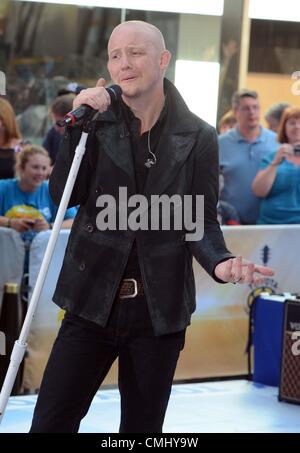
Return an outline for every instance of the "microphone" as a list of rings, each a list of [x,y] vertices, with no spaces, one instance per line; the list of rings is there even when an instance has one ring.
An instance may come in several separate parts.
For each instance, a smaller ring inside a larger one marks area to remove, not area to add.
[[[89,120],[97,111],[90,106],[86,104],[82,104],[65,115],[64,119],[57,122],[56,124],[61,127],[68,126],[80,125],[84,121]],[[118,85],[112,85],[106,89],[111,99],[111,103],[118,101],[121,97],[122,93],[122,88]]]

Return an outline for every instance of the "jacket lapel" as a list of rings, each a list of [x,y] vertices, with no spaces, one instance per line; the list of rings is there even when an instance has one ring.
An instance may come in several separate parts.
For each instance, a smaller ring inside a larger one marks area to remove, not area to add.
[[[163,193],[172,182],[188,157],[196,141],[196,137],[177,134],[173,134],[169,136],[163,135],[158,145],[159,152],[158,154],[157,163],[150,169],[144,190],[144,196],[146,196],[149,202],[152,194],[159,195]]]
[[[117,133],[112,134],[111,132],[106,130],[105,128],[101,128],[97,130],[96,135],[100,143],[103,150],[118,168],[125,172],[129,178],[135,189],[136,186],[134,167],[133,159],[130,140],[129,133],[124,124],[116,125]]]
[[[174,85],[166,79],[164,81],[164,89],[167,94],[168,105],[167,108],[167,121],[165,125],[163,133],[157,147],[157,163],[150,169],[143,194],[147,197],[149,203],[151,194],[159,195],[165,192],[168,187],[172,182],[184,164],[196,142],[199,129],[198,119],[190,112]]]

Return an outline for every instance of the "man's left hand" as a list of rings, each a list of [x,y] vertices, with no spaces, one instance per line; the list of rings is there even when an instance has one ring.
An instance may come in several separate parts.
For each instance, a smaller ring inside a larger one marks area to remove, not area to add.
[[[274,271],[269,267],[257,265],[245,259],[240,256],[230,259],[224,262],[219,263],[216,267],[214,271],[216,277],[224,282],[239,283],[243,284],[243,283],[259,285],[264,283],[266,277],[270,277],[274,275]]]

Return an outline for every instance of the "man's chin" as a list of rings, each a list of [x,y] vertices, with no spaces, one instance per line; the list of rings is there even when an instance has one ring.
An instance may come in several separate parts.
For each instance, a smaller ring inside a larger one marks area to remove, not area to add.
[[[134,87],[126,87],[125,85],[124,89],[122,86],[122,96],[126,98],[135,98],[139,97],[141,91]]]

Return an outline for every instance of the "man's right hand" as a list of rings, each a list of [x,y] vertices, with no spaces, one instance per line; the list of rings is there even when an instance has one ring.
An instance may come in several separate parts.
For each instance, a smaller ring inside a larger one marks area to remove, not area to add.
[[[95,110],[102,112],[106,111],[111,103],[110,96],[105,88],[106,82],[104,78],[100,78],[94,88],[83,89],[76,97],[73,102],[73,110],[81,105],[86,104],[93,108]]]

